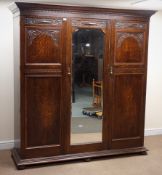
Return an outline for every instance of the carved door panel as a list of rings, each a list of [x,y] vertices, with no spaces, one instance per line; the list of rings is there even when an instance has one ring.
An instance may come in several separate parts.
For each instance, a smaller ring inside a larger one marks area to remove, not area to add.
[[[22,139],[25,138],[22,143],[23,153],[25,157],[49,156],[54,155],[61,154],[63,150],[64,141],[65,137],[63,133],[64,126],[63,125],[64,120],[64,116],[62,108],[63,104],[63,97],[64,93],[62,88],[66,86],[63,80],[64,78],[65,54],[65,45],[63,41],[63,36],[65,36],[65,24],[61,18],[55,19],[40,19],[28,18],[24,20],[24,34],[22,39],[24,42],[22,51],[24,51],[22,54],[23,58],[21,70],[22,92],[22,96],[21,103],[24,113],[22,113],[24,119],[22,122]]]
[[[113,48],[112,59],[110,74],[111,74],[113,86],[112,93],[113,104],[112,119],[112,126],[111,134],[112,140],[111,147],[115,149],[125,148],[132,147],[138,147],[143,146],[143,142],[144,116],[145,97],[146,75],[146,46],[145,44],[147,32],[146,29],[146,23],[126,21],[121,22],[115,21],[113,29],[113,36],[112,41],[115,43]]]

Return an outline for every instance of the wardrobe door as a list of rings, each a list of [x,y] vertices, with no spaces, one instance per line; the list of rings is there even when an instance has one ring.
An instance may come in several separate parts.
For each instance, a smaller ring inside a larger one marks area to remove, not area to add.
[[[114,149],[126,148],[131,147],[139,147],[143,146],[144,128],[144,118],[145,98],[146,80],[147,44],[147,23],[138,21],[116,21],[113,26],[112,45],[114,44],[112,56],[112,64],[110,72],[112,79],[113,87],[112,91],[113,99],[112,124],[112,140],[111,147]]]
[[[66,87],[64,84],[63,79],[64,71],[63,67],[65,62],[65,46],[63,40],[63,35],[65,35],[64,23],[61,18],[43,19],[45,18],[23,18],[22,20],[24,23],[22,27],[22,37],[21,39],[22,43],[21,78],[21,91],[22,123],[21,121],[22,133],[21,137],[22,141],[22,156],[31,158],[29,157],[49,156],[54,155],[61,154],[63,149],[63,142],[64,138],[63,131],[63,108],[62,110],[63,102],[63,97],[62,87]]]
[[[107,76],[104,74],[107,69],[106,65],[108,64],[108,54],[107,54],[109,46],[107,31],[109,31],[109,26],[106,20],[83,18],[72,18],[69,22],[69,27],[71,34],[69,41],[71,42],[70,47],[71,45],[71,54],[69,57],[69,63],[72,70],[72,73],[69,80],[70,81],[70,85],[69,89],[71,89],[70,109],[69,113],[71,122],[70,134],[69,153],[88,152],[102,150],[107,148],[107,136],[104,131],[106,127],[107,117],[107,113],[105,109],[107,100],[107,90],[105,93],[105,89],[107,86]]]

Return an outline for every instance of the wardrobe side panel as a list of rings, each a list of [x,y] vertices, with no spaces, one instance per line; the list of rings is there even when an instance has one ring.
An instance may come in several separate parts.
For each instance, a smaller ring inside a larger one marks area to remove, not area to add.
[[[18,148],[20,147],[20,18],[19,14],[16,14],[13,19],[13,37],[14,55],[13,63],[14,65],[14,131],[15,147]]]

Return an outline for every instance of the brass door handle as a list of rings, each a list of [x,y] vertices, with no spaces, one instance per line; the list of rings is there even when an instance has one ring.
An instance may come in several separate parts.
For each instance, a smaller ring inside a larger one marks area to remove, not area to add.
[[[67,66],[67,75],[69,75],[70,77],[71,73],[71,66]]]
[[[113,66],[110,66],[110,75],[113,75]]]

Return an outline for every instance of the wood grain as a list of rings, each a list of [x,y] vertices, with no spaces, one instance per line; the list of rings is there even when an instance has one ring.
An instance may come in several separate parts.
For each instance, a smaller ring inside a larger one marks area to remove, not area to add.
[[[20,72],[20,82],[21,86],[20,91],[20,99],[21,103],[20,108],[20,146],[12,151],[12,155],[17,167],[20,168],[27,165],[48,163],[71,160],[106,156],[111,155],[134,153],[147,151],[143,146],[144,142],[145,103],[147,68],[147,58],[149,18],[156,11],[131,10],[127,10],[87,7],[71,6],[51,5],[17,2],[10,8],[14,14],[15,19],[20,19],[20,26],[16,27],[18,33],[20,30],[20,39],[17,45],[21,47],[16,49],[16,53],[20,53],[15,60],[20,60],[20,65],[16,67]],[[104,54],[103,77],[103,118],[102,141],[98,143],[94,143],[75,145],[70,145],[71,101],[71,80],[72,54],[72,33],[80,28],[93,29],[100,29],[104,34]]]

